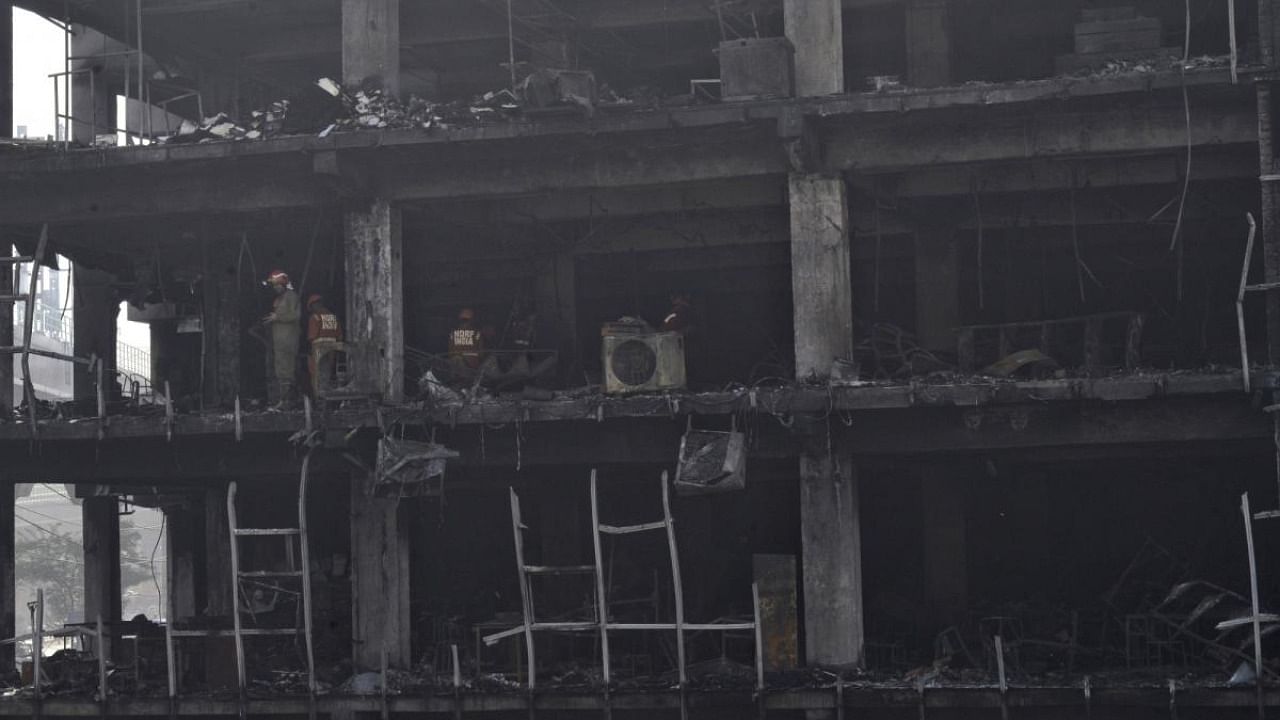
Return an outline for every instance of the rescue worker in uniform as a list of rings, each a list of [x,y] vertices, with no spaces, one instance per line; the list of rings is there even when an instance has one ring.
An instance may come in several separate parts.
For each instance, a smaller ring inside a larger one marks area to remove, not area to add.
[[[313,294],[308,297],[307,306],[309,314],[307,337],[310,346],[309,365],[313,397],[319,399],[322,392],[328,390],[333,376],[336,360],[336,353],[341,349],[342,331],[338,317],[324,304],[322,296],[318,294]]]
[[[449,361],[453,369],[453,379],[455,383],[469,384],[479,371],[484,360],[484,333],[476,326],[474,309],[464,308],[459,311],[457,326],[451,331],[448,346]]]
[[[531,359],[528,353],[534,348],[536,337],[537,314],[525,296],[518,296],[513,305],[512,310],[504,336],[503,350],[508,351],[510,358],[509,364],[504,371],[509,375],[519,377],[528,377],[531,371]]]
[[[288,275],[282,271],[276,270],[270,273],[266,282],[275,294],[271,312],[263,318],[263,323],[270,328],[273,373],[278,392],[277,409],[294,404],[298,346],[300,337],[300,303],[298,295],[291,285]]]
[[[687,337],[694,328],[693,311],[689,296],[684,293],[674,293],[670,298],[672,307],[669,313],[665,318],[661,326],[661,332],[676,332]]]

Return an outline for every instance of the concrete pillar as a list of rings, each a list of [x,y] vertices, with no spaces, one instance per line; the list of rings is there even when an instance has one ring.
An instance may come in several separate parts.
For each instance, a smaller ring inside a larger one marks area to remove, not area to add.
[[[951,466],[930,464],[921,469],[921,515],[923,523],[923,563],[926,607],[929,614],[927,619],[934,627],[922,626],[921,630],[927,633],[935,632],[964,620],[968,600],[966,537],[965,486],[962,478]]]
[[[784,21],[785,35],[795,47],[795,93],[798,98],[844,93],[844,62],[841,0],[784,0]]]
[[[753,579],[759,591],[761,632],[765,669],[770,672],[782,672],[795,670],[799,666],[798,639],[797,567],[796,558],[791,555],[753,555]]]
[[[864,658],[861,546],[857,474],[850,456],[832,443],[818,422],[816,432],[805,439],[800,456],[802,559],[805,618],[806,658],[810,665],[839,667],[860,666]],[[834,359],[852,356],[852,294],[847,189],[842,178],[795,174],[790,177],[790,207],[796,372],[799,379],[828,378]]]
[[[234,593],[231,572],[229,527],[226,505],[226,483],[219,483],[205,489],[203,498],[205,561],[205,590],[204,607],[206,616],[231,618]]]
[[[959,263],[958,248],[954,230],[946,227],[922,226],[917,232],[915,239],[915,276],[916,334],[919,345],[926,350],[954,352],[956,348],[956,337],[954,330],[959,324]]]
[[[0,137],[11,137],[13,133],[14,118],[13,111],[13,87],[12,83],[13,67],[13,53],[12,40],[13,36],[12,15],[13,7],[12,2],[4,1],[0,3]],[[13,650],[9,650],[10,656]]]
[[[847,188],[842,178],[810,174],[793,174],[790,179],[791,253],[796,371],[798,379],[829,378],[834,358],[851,358],[853,349],[853,323]]]
[[[543,338],[540,342],[554,343],[554,347],[559,351],[559,376],[562,381],[576,383],[581,380],[580,356],[577,333],[576,290],[576,258],[568,252],[561,252],[551,257],[539,274],[535,287],[535,303],[539,316],[544,319],[544,325],[553,331],[554,338]]]
[[[122,593],[120,583],[120,532],[118,502],[114,496],[92,496],[84,499],[82,503],[84,578],[84,621],[95,622],[99,616],[106,623],[114,623],[121,619]],[[113,657],[116,649],[113,640],[116,634],[112,631],[104,641],[104,652],[107,657]]]
[[[1261,189],[1259,240],[1261,241],[1266,282],[1280,282],[1280,182],[1262,182]],[[1272,114],[1274,83],[1260,80],[1255,86],[1259,131],[1260,176],[1274,175],[1277,169],[1275,135],[1278,125]],[[1262,293],[1266,311],[1267,345],[1267,357],[1271,364],[1280,363],[1280,293],[1266,292]],[[1255,362],[1264,363],[1264,358],[1258,358]],[[1270,3],[1262,3],[1263,8]]]
[[[386,201],[380,199],[347,211],[344,216],[347,313],[347,341],[355,347],[349,349],[349,363],[355,374],[354,384],[380,394],[386,402],[398,402],[403,399],[404,381],[404,358],[401,212]]]
[[[948,0],[909,0],[906,9],[907,61],[909,84],[914,87],[933,87],[946,85],[951,82],[949,25],[948,16]]]
[[[202,243],[203,289],[204,372],[203,399],[207,407],[233,407],[235,398],[240,390],[240,341],[241,331],[238,278],[232,273],[221,272],[222,267],[235,267],[235,257],[219,257],[221,245],[206,237]]]
[[[119,298],[111,284],[113,279],[109,273],[91,269],[80,264],[74,264],[72,273],[74,320],[74,356],[85,358],[96,356],[104,361],[103,380],[109,390],[115,380],[117,333],[117,316],[119,312]],[[87,365],[76,364],[73,373],[73,393],[76,400],[96,398],[96,376]]]
[[[166,529],[166,587],[169,598],[169,606],[172,610],[171,620],[180,621],[196,617],[200,608],[196,599],[196,556],[199,545],[203,540],[198,531],[201,523],[197,521],[196,514],[190,507],[176,507],[164,508]]]
[[[15,551],[15,496],[16,488],[13,482],[7,480],[0,483],[0,634],[7,638],[16,636],[15,614],[16,608]],[[14,667],[14,645],[0,646],[0,667],[7,669]]]
[[[73,70],[89,70],[89,72],[76,72],[72,79],[71,112],[73,119],[71,123],[72,138],[75,143],[87,146],[94,144],[97,135],[108,134],[117,125],[115,89],[106,84],[102,72],[103,60],[95,59],[74,61]],[[107,39],[100,33],[80,25],[73,25],[72,54],[77,57],[86,57],[103,53]]]
[[[410,546],[406,523],[402,523],[398,513],[399,501],[394,498],[380,498],[371,496],[368,477],[354,474],[351,481],[351,557],[353,662],[358,670],[378,670],[385,647],[390,668],[408,669],[411,663],[410,644]]]
[[[342,0],[343,85],[354,87],[370,84],[383,88],[387,92],[398,96],[400,87],[400,0]]]
[[[861,667],[864,662],[864,634],[859,492],[857,473],[850,456],[837,450],[829,453],[824,438],[811,438],[805,442],[800,461],[801,498],[802,564],[804,599],[806,660],[811,667]]]

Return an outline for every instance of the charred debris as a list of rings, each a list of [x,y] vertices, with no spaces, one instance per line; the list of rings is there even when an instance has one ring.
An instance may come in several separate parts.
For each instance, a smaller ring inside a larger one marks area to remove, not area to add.
[[[1272,121],[1277,11],[1272,0],[1185,3],[896,0],[438,0],[112,1],[14,4],[65,24],[67,69],[54,77],[59,135],[0,146],[0,228],[7,253],[0,297],[16,318],[0,337],[0,439],[7,483],[66,482],[83,513],[85,600],[80,622],[44,617],[44,594],[15,599],[13,573],[0,573],[0,628],[7,683],[0,714],[405,715],[825,716],[1075,711],[1123,716],[1139,707],[1221,716],[1280,704],[1280,567],[1276,566],[1280,231]],[[119,509],[136,505],[164,512],[163,616],[121,617]],[[124,362],[118,320],[146,324],[150,357]],[[41,268],[73,269],[71,292],[55,299]]]

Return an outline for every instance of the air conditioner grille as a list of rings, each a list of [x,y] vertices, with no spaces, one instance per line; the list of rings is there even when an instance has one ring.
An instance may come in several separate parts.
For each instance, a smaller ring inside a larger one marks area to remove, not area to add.
[[[629,386],[638,386],[650,382],[657,369],[657,356],[654,350],[646,343],[639,340],[629,340],[620,344],[614,349],[611,360],[613,374],[622,383]]]

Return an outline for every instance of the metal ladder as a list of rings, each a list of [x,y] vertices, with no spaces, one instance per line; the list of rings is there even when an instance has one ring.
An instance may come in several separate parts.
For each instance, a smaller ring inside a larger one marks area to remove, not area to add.
[[[233,621],[240,697],[244,700],[247,687],[246,663],[244,649],[244,638],[255,636],[295,636],[301,631],[305,636],[308,688],[313,706],[316,692],[313,633],[311,611],[312,605],[306,499],[312,450],[304,457],[299,484],[298,511],[298,526],[294,528],[241,528],[237,521],[236,503],[237,482],[229,483],[227,497],[228,521],[231,545],[231,568],[234,593]],[[299,606],[293,627],[244,628],[241,615],[243,611],[253,613],[253,589],[264,589],[272,592],[298,595]],[[239,540],[247,537],[277,537],[284,540],[288,570],[241,570]],[[273,581],[301,581],[300,594],[282,587],[282,583]],[[295,561],[293,539],[298,538],[301,566]],[[300,614],[302,622],[300,628],[296,619]]]
[[[531,692],[536,686],[536,656],[532,634],[537,631],[578,632],[599,631],[603,682],[607,689],[611,679],[609,631],[674,631],[676,635],[678,670],[683,712],[687,677],[685,635],[686,631],[755,631],[758,688],[763,688],[763,659],[758,590],[753,584],[753,623],[705,623],[689,624],[685,622],[682,584],[674,521],[671,511],[668,473],[664,471],[660,479],[663,510],[662,520],[621,527],[600,523],[597,481],[597,471],[592,469],[590,487],[595,565],[573,566],[533,566],[525,564],[523,533],[527,529],[522,522],[519,499],[513,488],[510,493],[513,530],[524,621],[521,626],[483,638],[486,644],[491,645],[506,637],[523,634],[526,648],[528,674],[527,687]],[[601,536],[620,536],[654,531],[665,531],[671,562],[675,623],[615,623],[609,621]],[[529,578],[535,575],[566,575],[591,574],[595,578],[596,622],[538,622],[535,615]]]
[[[35,300],[39,278],[39,270],[47,248],[48,234],[48,225],[44,224],[41,230],[34,254],[29,256],[0,255],[0,265],[10,265],[9,273],[12,279],[20,265],[30,265],[28,286],[26,293],[16,293],[17,287],[12,288],[13,294],[0,295],[0,308],[10,307],[17,302],[23,302],[25,306],[23,329],[21,344],[10,346],[0,346],[0,358],[19,354],[23,376],[24,396],[33,438],[39,438],[36,411],[36,398],[30,370],[30,356],[35,355],[80,364],[97,367],[97,390],[100,421],[105,415],[105,398],[103,394],[101,364],[94,359],[80,358],[49,350],[31,347],[35,314]]]

